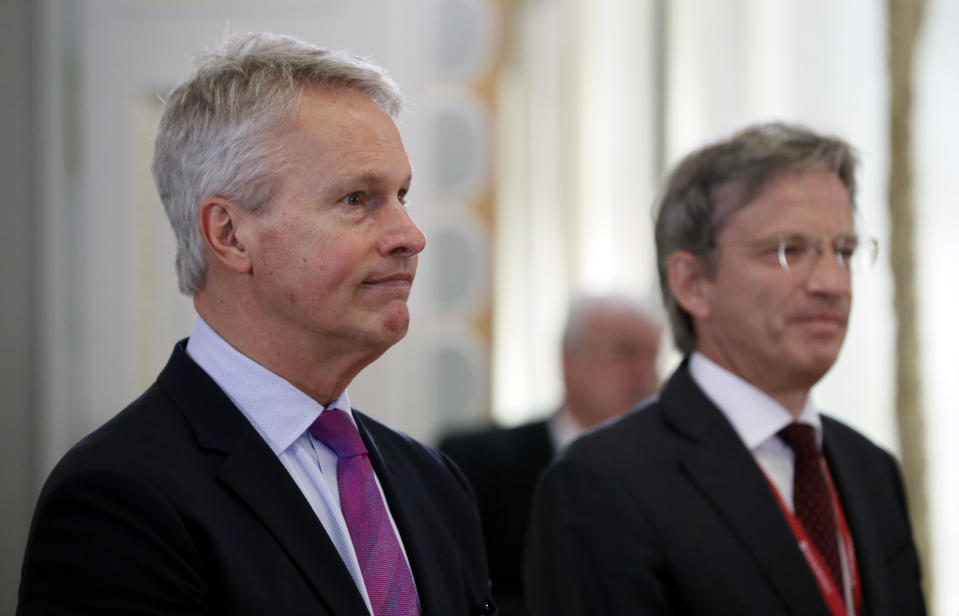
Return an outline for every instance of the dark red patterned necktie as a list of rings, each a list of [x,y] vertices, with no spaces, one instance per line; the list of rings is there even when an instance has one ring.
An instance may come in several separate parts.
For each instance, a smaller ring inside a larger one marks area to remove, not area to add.
[[[377,485],[367,451],[357,430],[347,413],[337,409],[328,409],[323,411],[309,429],[309,433],[334,451],[338,457],[337,474],[341,506],[375,616],[414,616],[418,614],[418,602],[411,573],[387,513],[386,508]]]
[[[812,426],[794,422],[777,433],[793,451],[795,456],[794,487],[793,497],[795,514],[811,539],[828,567],[838,588],[842,588],[842,575],[838,542],[836,518],[831,495],[824,472],[823,456],[815,438],[815,431]]]

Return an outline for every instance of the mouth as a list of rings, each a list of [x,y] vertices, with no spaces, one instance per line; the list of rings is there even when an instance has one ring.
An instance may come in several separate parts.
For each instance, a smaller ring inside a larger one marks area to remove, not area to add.
[[[814,312],[804,313],[799,315],[792,320],[799,325],[824,333],[845,331],[847,323],[847,318],[844,314],[834,311],[812,311]]]
[[[412,273],[406,272],[397,272],[381,275],[376,275],[366,279],[360,284],[365,287],[384,288],[390,288],[407,289],[411,287],[414,278]]]

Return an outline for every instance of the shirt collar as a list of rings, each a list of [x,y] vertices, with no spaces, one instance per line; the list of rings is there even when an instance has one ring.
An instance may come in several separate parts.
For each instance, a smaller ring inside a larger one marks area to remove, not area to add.
[[[309,428],[325,408],[287,381],[238,351],[210,327],[202,318],[198,317],[186,349],[191,358],[211,377],[250,422],[276,455],[284,451]],[[348,394],[345,390],[340,397],[328,407],[345,410],[353,421]]]
[[[726,417],[747,447],[751,451],[777,434],[783,428],[794,421],[810,425],[814,428],[818,444],[822,445],[822,427],[819,415],[809,395],[798,418],[794,418],[782,405],[765,393],[740,377],[728,371],[697,351],[692,354],[689,364],[690,375],[695,382]]]
[[[547,423],[554,452],[558,453],[565,449],[568,445],[586,431],[576,420],[565,404]]]

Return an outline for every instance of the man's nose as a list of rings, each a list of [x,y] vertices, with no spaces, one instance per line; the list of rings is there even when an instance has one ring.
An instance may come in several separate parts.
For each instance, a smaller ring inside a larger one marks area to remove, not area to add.
[[[412,220],[405,205],[397,199],[388,206],[383,223],[386,227],[380,242],[380,252],[385,255],[411,257],[416,255],[424,249],[426,244],[426,237]]]
[[[820,247],[813,256],[814,261],[805,282],[807,290],[812,293],[842,294],[849,293],[851,286],[849,263],[843,263],[833,247],[827,244]]]

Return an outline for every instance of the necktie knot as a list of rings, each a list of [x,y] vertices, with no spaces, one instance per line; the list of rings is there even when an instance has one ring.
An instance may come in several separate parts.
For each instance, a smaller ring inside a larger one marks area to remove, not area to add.
[[[816,441],[815,434],[815,429],[811,425],[794,422],[780,430],[778,434],[783,441],[792,449],[797,459],[805,461],[818,459],[820,453],[820,449]]]
[[[338,458],[345,458],[363,455],[368,453],[356,427],[351,420],[347,412],[337,409],[330,408],[323,411],[308,430],[310,434],[335,452]]]

